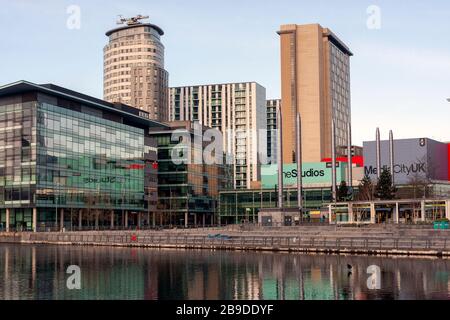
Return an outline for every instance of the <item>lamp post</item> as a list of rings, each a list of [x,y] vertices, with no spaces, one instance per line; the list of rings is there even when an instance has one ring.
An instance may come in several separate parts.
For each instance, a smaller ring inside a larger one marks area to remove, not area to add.
[[[149,228],[150,224],[150,187],[148,187],[147,190],[147,225]],[[144,194],[144,199],[145,197],[145,192]]]
[[[278,191],[278,208],[282,210],[283,208],[283,189],[284,185],[283,176],[283,147],[282,142],[283,144],[282,135],[282,116],[281,109],[282,108],[278,107],[277,112],[277,128],[278,132],[277,133],[277,157],[278,179],[277,183]]]
[[[335,122],[333,119],[332,123],[331,136],[331,141],[332,171],[332,202],[336,203],[337,201],[337,196],[336,175],[336,140],[335,133],[336,135],[335,128]]]
[[[300,215],[301,221],[303,217],[303,207],[302,188],[303,190],[302,183],[302,150],[301,146],[302,142],[301,118],[300,113],[297,113],[296,120],[296,151],[297,173],[297,203]]]
[[[376,128],[376,162],[377,174],[377,178],[379,181],[381,174],[381,147],[380,136],[380,132],[379,128]]]
[[[392,182],[392,186],[394,186],[395,185],[395,181],[394,177],[395,173],[394,168],[394,141],[393,132],[391,129],[389,132],[389,145],[390,163],[390,170]]]
[[[352,161],[352,137],[351,124],[349,121],[347,124],[347,184],[349,188],[350,192],[352,192],[353,185],[352,166],[353,162]]]
[[[260,210],[262,210],[263,206],[263,192],[262,187],[261,185],[260,194]]]

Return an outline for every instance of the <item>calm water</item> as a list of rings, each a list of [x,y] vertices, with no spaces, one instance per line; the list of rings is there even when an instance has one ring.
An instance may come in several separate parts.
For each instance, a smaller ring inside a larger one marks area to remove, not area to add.
[[[0,299],[210,299],[396,299],[450,299],[450,260],[339,256],[211,251],[181,251],[125,248],[26,245],[0,245]],[[81,269],[81,290],[69,290],[66,286],[67,277],[66,270],[69,265],[78,265]],[[378,265],[381,269],[381,290],[369,290],[366,283],[369,276],[366,272],[369,265]],[[348,264],[352,265],[352,273],[348,272]]]

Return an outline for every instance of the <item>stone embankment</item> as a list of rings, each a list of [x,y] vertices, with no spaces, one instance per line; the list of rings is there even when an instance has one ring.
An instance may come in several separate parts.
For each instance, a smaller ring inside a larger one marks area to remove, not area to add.
[[[257,227],[247,228],[233,227],[194,229],[176,229],[156,231],[104,231],[21,233],[0,233],[0,242],[7,243],[69,245],[120,246],[160,248],[191,249],[257,251],[274,251],[320,253],[350,254],[397,255],[422,255],[450,257],[450,230],[434,230],[430,227],[424,226],[381,226],[359,227],[311,226],[270,228]]]

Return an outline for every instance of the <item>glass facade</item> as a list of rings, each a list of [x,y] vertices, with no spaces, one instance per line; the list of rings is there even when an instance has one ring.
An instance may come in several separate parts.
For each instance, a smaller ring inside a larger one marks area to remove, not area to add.
[[[277,121],[276,117],[277,113],[277,109],[281,107],[281,99],[273,99],[271,100],[267,100],[267,156],[271,164],[277,163],[277,143],[276,145],[277,137]]]
[[[330,78],[331,100],[333,113],[333,117],[336,127],[336,142],[337,146],[347,146],[347,123],[351,121],[350,74],[350,59],[349,55],[341,50],[330,41]]]
[[[113,218],[115,223],[129,225],[124,220],[127,215],[145,211],[145,172],[145,163],[144,152],[149,148],[144,146],[144,129],[121,123],[121,118],[116,116],[116,121],[106,119],[113,116],[90,107],[78,105],[71,109],[42,102],[34,96],[36,101],[23,102],[24,96],[3,99],[0,103],[0,230],[6,229],[6,218],[9,214],[9,229],[14,230],[33,230],[33,210],[36,210],[36,222],[38,229],[57,226],[80,225],[94,225],[93,219],[97,219],[96,225],[110,225],[110,214],[115,211],[122,216]]]
[[[32,211],[30,208],[34,203],[34,195],[36,188],[36,129],[34,124],[36,116],[35,102],[17,103],[12,102],[0,107],[0,229],[4,229],[6,222],[6,207],[11,208],[10,213],[10,224],[19,226],[25,229],[32,229]]]
[[[219,192],[226,189],[230,188],[232,184],[232,179],[231,166],[227,165],[215,164],[210,165],[204,164],[195,164],[193,160],[198,154],[202,155],[203,149],[198,148],[194,143],[191,146],[185,145],[181,147],[178,141],[171,141],[172,131],[166,133],[160,133],[156,134],[157,138],[158,152],[158,212],[160,216],[157,223],[161,225],[191,225],[214,224],[214,217],[217,211]],[[184,163],[175,163],[172,158],[172,154],[176,146],[179,157],[177,160]],[[191,148],[190,152],[187,148]]]
[[[113,207],[134,210],[142,210],[144,206],[144,163],[143,159],[144,143],[144,130],[90,115],[47,104],[43,104],[38,107],[37,120],[37,193],[36,200],[38,206],[53,207],[57,205],[61,207],[74,207],[84,208],[90,206],[98,208],[108,208]]]
[[[277,207],[277,190],[261,189],[263,190],[254,190],[242,191],[238,190],[230,191],[225,191],[220,193],[219,219],[221,224],[226,224],[241,223],[245,221],[253,223],[258,223],[258,213],[261,208],[273,208]],[[303,190],[304,207],[306,212],[314,210],[320,210],[324,204],[331,201],[331,188],[316,188]],[[297,189],[284,189],[284,208],[297,208]]]

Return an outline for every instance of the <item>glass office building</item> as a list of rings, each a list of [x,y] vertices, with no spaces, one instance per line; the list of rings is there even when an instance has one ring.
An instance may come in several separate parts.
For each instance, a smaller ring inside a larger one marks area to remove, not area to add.
[[[201,139],[201,137],[195,137],[194,123],[187,121],[176,121],[170,123],[170,129],[150,131],[150,134],[156,138],[158,151],[158,213],[156,224],[166,226],[171,225],[186,226],[193,226],[212,225],[217,223],[216,219],[218,204],[219,192],[231,188],[233,183],[232,165],[227,165],[224,153],[222,163],[207,164],[203,162],[204,143],[196,144],[194,139]],[[174,131],[183,136],[181,140],[173,138]],[[199,134],[202,134],[207,127],[201,127]],[[185,137],[193,143],[183,143]],[[177,155],[177,159],[172,158],[175,151]]]
[[[148,119],[148,114],[125,105],[116,105],[52,85],[37,85],[23,81],[0,87],[0,230],[35,230],[115,227],[143,224],[144,219],[149,224],[150,204],[149,187],[151,183],[146,180],[153,180],[146,167],[150,165],[151,152],[157,153],[155,146],[147,145],[153,141],[148,135],[148,127],[165,127]]]
[[[143,158],[144,142],[144,130],[74,111],[43,103],[37,105],[36,131],[37,135],[37,181],[36,204],[41,207],[57,205],[84,208],[91,206],[104,208],[111,206],[119,206],[124,209],[137,211],[143,209],[144,201],[144,163]],[[54,215],[53,207],[39,213],[38,223],[51,220]]]
[[[277,208],[278,191],[273,189],[234,190],[220,192],[220,203],[218,213],[220,224],[238,224],[247,222],[254,223],[258,223],[258,212],[263,208]],[[316,188],[303,189],[304,210],[305,218],[310,217],[310,212],[315,211],[319,211],[323,208],[324,204],[331,202],[331,189],[328,187],[318,187]],[[284,208],[297,208],[297,188],[285,188],[283,192],[284,196]]]

